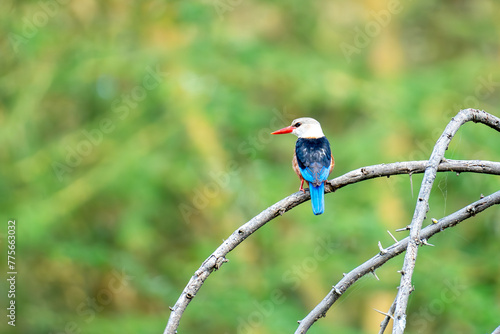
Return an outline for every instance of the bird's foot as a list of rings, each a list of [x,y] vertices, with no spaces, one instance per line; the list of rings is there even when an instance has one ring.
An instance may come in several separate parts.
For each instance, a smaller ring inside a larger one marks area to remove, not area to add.
[[[300,186],[299,191],[302,191],[304,194],[306,192],[304,188],[303,189],[304,181],[305,180],[301,180],[301,182]]]

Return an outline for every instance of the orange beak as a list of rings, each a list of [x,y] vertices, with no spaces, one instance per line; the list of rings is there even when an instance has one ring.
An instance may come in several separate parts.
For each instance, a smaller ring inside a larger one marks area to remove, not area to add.
[[[284,134],[291,133],[295,128],[293,126],[289,126],[284,128],[283,128],[279,130],[272,132],[271,134],[275,135],[278,134]]]

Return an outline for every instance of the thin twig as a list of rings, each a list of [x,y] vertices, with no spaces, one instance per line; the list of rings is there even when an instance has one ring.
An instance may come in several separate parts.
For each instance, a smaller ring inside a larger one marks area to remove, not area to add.
[[[399,242],[398,241],[394,236],[388,229],[387,231],[388,233],[392,238],[395,242]]]
[[[482,123],[495,129],[500,132],[500,119],[483,111],[474,109],[466,109],[460,111],[449,123],[440,137],[437,141],[429,160],[420,188],[412,220],[410,224],[410,241],[406,252],[402,269],[403,273],[401,278],[394,315],[394,319],[393,334],[403,334],[406,326],[406,312],[409,296],[412,289],[412,277],[414,270],[418,251],[418,247],[421,242],[421,238],[420,233],[423,221],[429,209],[428,202],[433,184],[436,177],[439,165],[444,159],[444,154],[448,147],[450,142],[462,125],[470,121]]]
[[[181,317],[189,304],[210,274],[222,264],[221,259],[225,259],[226,255],[252,234],[265,224],[281,214],[310,199],[308,192],[304,193],[299,191],[281,200],[260,213],[235,231],[208,257],[190,279],[174,306],[164,333],[169,334],[176,333]],[[427,161],[409,161],[369,166],[357,169],[329,181],[326,188],[327,194],[350,184],[380,177],[412,173],[424,173]],[[496,162],[477,160],[448,160],[438,166],[438,172],[467,172],[500,175],[500,162]]]
[[[392,318],[393,320],[393,316],[396,305],[396,299],[395,299],[392,304],[384,319],[380,325],[380,327],[379,334],[383,334],[389,323]]]
[[[381,311],[377,309],[373,308],[373,310],[381,314],[387,316],[385,317],[393,318],[391,317],[393,316],[388,313]]]
[[[383,247],[380,241],[379,240],[378,245],[380,252],[380,254],[385,254],[386,252],[386,251]]]
[[[381,266],[389,260],[404,252],[407,248],[411,238],[410,236],[386,248],[387,252],[383,255],[379,253],[354,269],[345,275],[325,297],[301,322],[294,334],[305,334],[315,321],[319,319],[321,315],[325,315],[330,308],[350,286],[362,277]],[[496,204],[500,204],[500,190],[488,196],[483,198],[443,218],[437,223],[429,225],[421,230],[420,237],[424,239],[428,239],[434,235],[454,226]]]

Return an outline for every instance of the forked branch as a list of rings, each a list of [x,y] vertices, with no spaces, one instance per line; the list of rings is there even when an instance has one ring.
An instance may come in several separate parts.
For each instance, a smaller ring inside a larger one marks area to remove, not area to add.
[[[393,334],[403,334],[406,326],[406,312],[409,296],[413,288],[411,283],[418,251],[418,245],[422,242],[420,231],[429,208],[428,203],[432,187],[437,174],[439,164],[444,159],[444,155],[452,139],[462,125],[470,121],[478,123],[482,123],[500,132],[500,119],[483,111],[474,109],[466,109],[460,111],[449,123],[440,137],[437,141],[429,160],[421,185],[410,228],[410,237],[408,246],[405,255],[400,284],[395,304]]]
[[[233,232],[203,263],[191,278],[176,303],[171,309],[171,314],[164,333],[169,334],[176,333],[182,316],[188,305],[195,296],[209,275],[227,261],[225,256],[248,237],[268,222],[310,199],[310,193],[296,192],[266,209]],[[455,172],[460,173],[469,172],[500,175],[500,163],[496,162],[476,160],[446,160],[442,157],[436,161],[416,161],[400,162],[363,167],[345,174],[327,182],[324,192],[329,193],[353,183],[380,177],[388,177],[393,175],[423,173],[431,169],[436,172]],[[500,119],[481,111],[470,109],[458,113],[457,117],[464,113],[469,117],[461,116],[457,124],[462,124],[466,121],[482,122],[495,129],[500,130]],[[443,135],[448,135],[450,124]],[[439,156],[440,150],[431,157]],[[309,326],[318,318],[312,316],[313,320]],[[415,242],[418,246],[420,238]],[[464,122],[461,117],[466,118]],[[417,225],[416,230],[420,231]],[[411,243],[408,242],[406,248]],[[402,240],[399,244],[405,240],[409,238]]]
[[[324,316],[330,308],[348,288],[363,276],[370,273],[391,259],[402,253],[406,250],[411,239],[411,235],[385,249],[384,253],[381,252],[348,273],[336,284],[333,287],[326,297],[301,321],[295,333],[305,333],[315,321]],[[500,190],[488,196],[483,198],[453,213],[426,227],[420,231],[420,241],[427,240],[434,235],[454,226],[496,204],[500,204]],[[386,323],[384,320],[383,326],[388,326],[389,318]],[[394,303],[391,309],[395,308]],[[389,314],[392,313],[390,309]]]

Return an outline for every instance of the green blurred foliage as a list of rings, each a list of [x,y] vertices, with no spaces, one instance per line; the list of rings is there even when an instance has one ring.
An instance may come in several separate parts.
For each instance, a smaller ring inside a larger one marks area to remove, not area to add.
[[[172,306],[192,274],[225,237],[262,210],[298,189],[299,183],[290,166],[294,142],[293,136],[271,137],[268,132],[289,124],[294,117],[311,116],[322,122],[337,162],[332,178],[364,165],[427,158],[435,141],[453,115],[465,107],[481,108],[498,116],[500,80],[499,54],[500,5],[493,0],[465,1],[270,1],[9,1],[0,4],[1,46],[0,111],[2,220],[17,219],[17,328],[7,327],[5,315],[0,325],[1,333],[162,333]],[[326,196],[326,213],[314,217],[307,202],[268,224],[228,255],[229,262],[211,276],[189,307],[180,325],[181,333],[288,333],[345,273],[375,254],[379,239],[385,247],[393,242],[386,232],[407,225],[411,219],[421,175],[367,181]],[[500,312],[500,211],[496,207],[430,240],[437,246],[420,249],[409,308],[408,333],[490,333],[497,325]],[[383,317],[372,309],[387,310],[396,294],[402,258],[393,259],[377,272],[380,282],[373,277],[362,278],[310,333],[375,333]],[[431,198],[429,217],[440,218],[500,188],[495,176],[439,174]],[[446,158],[500,160],[499,134],[481,125],[468,124],[461,129],[447,151]],[[6,300],[6,283],[3,279],[1,301]]]

